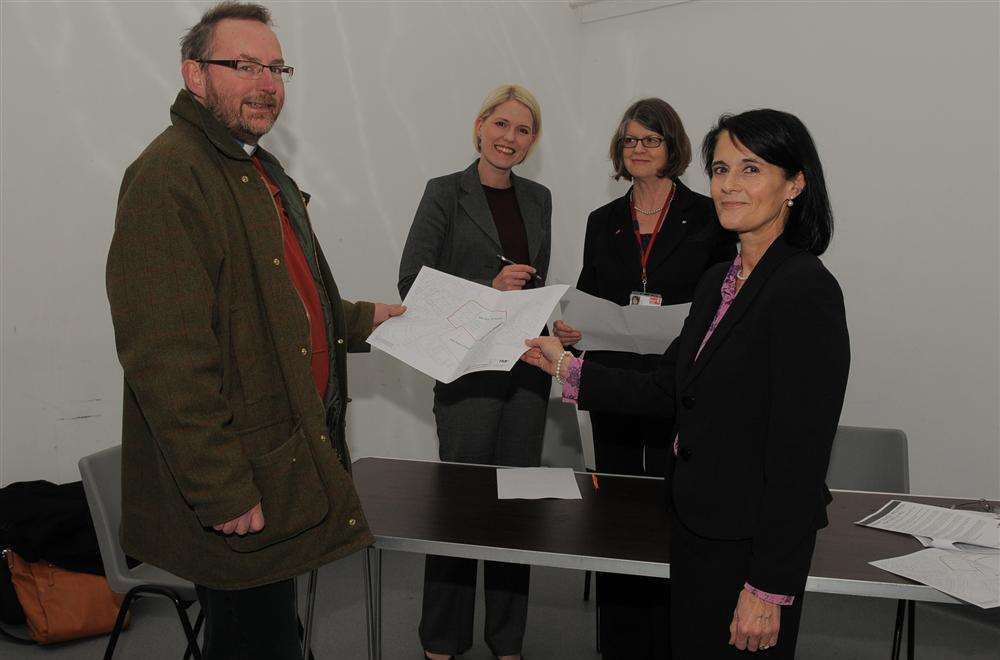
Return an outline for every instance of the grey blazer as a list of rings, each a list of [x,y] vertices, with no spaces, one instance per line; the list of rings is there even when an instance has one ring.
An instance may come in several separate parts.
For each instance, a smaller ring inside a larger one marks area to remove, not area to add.
[[[478,174],[478,159],[465,170],[433,179],[428,182],[412,223],[401,258],[398,285],[400,296],[404,298],[422,266],[426,265],[444,272],[488,286],[502,268],[497,256],[503,250]],[[551,193],[546,187],[511,173],[511,180],[524,223],[531,262],[542,278],[546,278],[551,251]]]

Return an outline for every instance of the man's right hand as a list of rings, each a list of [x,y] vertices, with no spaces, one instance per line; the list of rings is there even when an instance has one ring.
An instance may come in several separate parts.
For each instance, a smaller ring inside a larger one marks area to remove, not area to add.
[[[221,524],[215,525],[213,529],[226,535],[230,535],[234,532],[239,535],[242,536],[248,533],[255,533],[261,531],[265,526],[265,521],[260,501],[255,506],[240,516]]]
[[[525,285],[532,277],[536,271],[534,267],[523,264],[512,264],[504,267],[497,276],[493,279],[492,284],[493,288],[503,291],[523,289]]]

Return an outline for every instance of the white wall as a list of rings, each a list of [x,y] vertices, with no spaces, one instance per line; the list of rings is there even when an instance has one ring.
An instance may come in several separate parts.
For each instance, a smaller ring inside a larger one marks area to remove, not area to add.
[[[694,2],[585,25],[583,94],[588,141],[583,157],[588,169],[582,186],[590,206],[600,203],[607,172],[598,162],[624,100],[659,94],[675,105],[694,141],[699,142],[720,113],[767,106],[791,111],[803,119],[818,144],[837,221],[833,243],[824,259],[844,288],[852,343],[852,368],[842,424],[902,428],[909,438],[912,491],[948,495],[1000,495],[998,313],[998,215],[998,5],[994,3],[758,3]],[[684,177],[695,189],[708,190],[699,158]]]
[[[944,494],[998,495],[998,402],[997,5],[688,3],[582,25],[567,3],[272,3],[286,59],[297,67],[283,115],[265,143],[314,197],[310,208],[321,241],[346,296],[394,300],[398,256],[425,179],[463,168],[471,161],[470,124],[484,91],[504,81],[522,82],[535,91],[543,107],[544,132],[538,149],[520,173],[549,185],[554,196],[552,281],[573,282],[578,271],[586,213],[622,189],[610,183],[605,149],[616,119],[630,100],[646,94],[662,95],[676,106],[696,141],[720,112],[770,104],[798,113],[812,129],[824,159],[839,225],[827,262],[845,287],[855,358],[843,423],[901,427],[910,435],[913,489]],[[177,39],[209,2],[2,4],[2,301],[2,408],[0,418],[0,483],[37,478],[75,480],[77,458],[119,440],[121,383],[104,291],[103,270],[122,170],[168,121],[167,108],[180,86]],[[436,456],[429,379],[378,353],[351,357],[353,407],[350,438],[356,455]],[[577,460],[562,405],[554,408],[546,452],[549,462]],[[704,191],[705,178],[693,166],[685,180]]]
[[[39,478],[59,481],[77,479],[77,458],[119,441],[122,387],[104,286],[104,263],[112,231],[118,187],[125,167],[168,122],[168,108],[180,88],[178,39],[211,2],[8,4],[2,4],[2,247],[3,379],[0,483]],[[398,300],[396,285],[399,255],[426,179],[465,168],[475,156],[471,141],[471,125],[485,92],[502,82],[520,82],[535,91],[543,108],[543,133],[536,153],[519,173],[546,183],[554,192],[556,235],[567,235],[583,210],[573,193],[580,170],[575,153],[583,133],[579,108],[579,20],[566,3],[271,3],[287,61],[296,66],[282,118],[263,143],[277,154],[302,187],[314,195],[309,209],[344,296],[373,300]],[[435,458],[437,450],[431,415],[431,380],[379,352],[351,357],[352,406],[350,439],[356,454]],[[553,282],[576,276],[578,255],[561,251],[552,258]]]

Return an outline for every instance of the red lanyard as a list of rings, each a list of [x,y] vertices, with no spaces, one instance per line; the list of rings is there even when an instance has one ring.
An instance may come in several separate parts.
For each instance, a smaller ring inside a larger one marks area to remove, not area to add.
[[[640,254],[640,259],[643,293],[646,293],[647,277],[647,265],[655,242],[659,234],[662,224],[669,209],[676,190],[676,185],[673,185],[662,208],[655,228],[645,249],[643,248],[638,219],[636,213],[633,193],[630,200],[631,212],[635,227],[634,231]]]

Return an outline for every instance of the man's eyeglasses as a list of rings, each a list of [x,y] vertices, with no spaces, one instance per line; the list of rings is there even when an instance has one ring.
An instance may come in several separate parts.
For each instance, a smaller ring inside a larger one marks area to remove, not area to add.
[[[238,77],[242,78],[255,80],[260,78],[265,68],[269,70],[271,77],[275,80],[280,80],[284,82],[289,82],[294,72],[294,67],[283,65],[265,65],[259,62],[248,60],[195,60],[202,64],[212,64],[227,67],[233,69]]]
[[[646,149],[654,149],[659,147],[663,143],[664,138],[652,135],[649,135],[641,138],[637,138],[632,136],[625,136],[620,139],[621,145],[625,148],[630,149],[635,148],[640,141]]]

